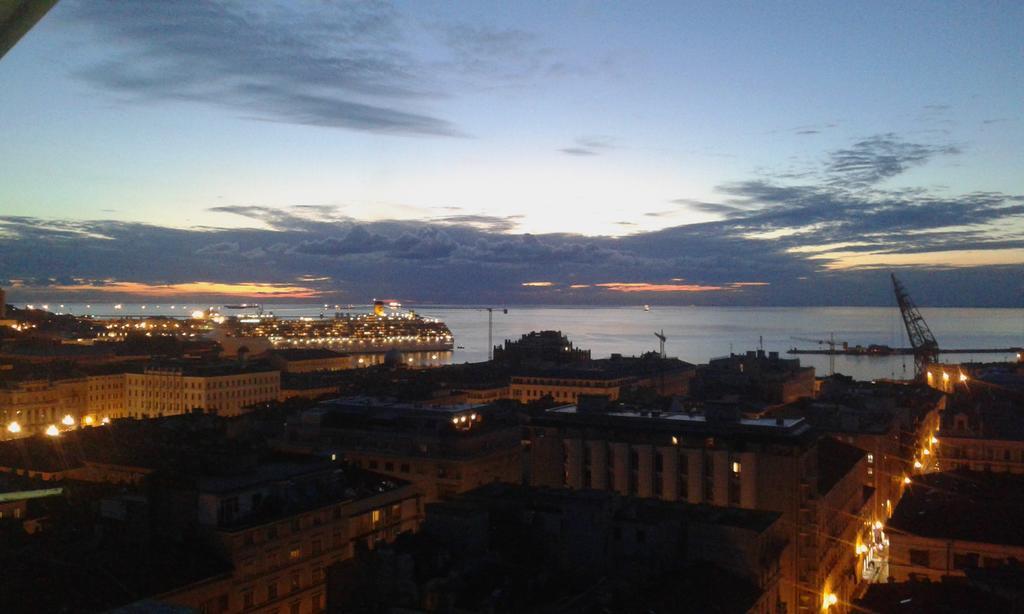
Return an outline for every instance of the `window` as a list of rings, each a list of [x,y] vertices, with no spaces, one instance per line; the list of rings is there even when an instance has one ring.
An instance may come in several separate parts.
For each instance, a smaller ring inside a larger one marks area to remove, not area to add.
[[[316,556],[322,553],[323,545],[322,539],[314,539],[312,542],[312,555]]]
[[[300,576],[298,572],[296,572],[291,574],[290,579],[290,588],[291,592],[297,592],[300,588],[301,585],[300,580]]]
[[[955,569],[969,569],[978,567],[979,557],[978,553],[954,553],[953,560],[953,565]]]
[[[301,610],[301,601],[297,601],[290,604],[290,614],[300,614]]]
[[[874,457],[873,453],[868,453],[867,456],[867,463],[869,464],[873,464],[874,462]]]
[[[323,600],[323,596],[321,593],[317,593],[312,596],[312,608],[314,613],[322,612],[323,608],[322,602]]]
[[[218,524],[226,524],[232,521],[238,513],[239,509],[238,497],[232,497],[221,500],[218,510]]]
[[[268,600],[273,600],[277,599],[278,595],[278,583],[276,579],[267,584],[267,590]]]
[[[242,592],[243,609],[249,609],[254,607],[254,595],[252,589],[247,589]]]
[[[289,551],[289,559],[294,560],[301,558],[301,545],[293,544]]]
[[[909,552],[911,565],[923,567],[930,567],[930,554],[928,550],[910,549]]]

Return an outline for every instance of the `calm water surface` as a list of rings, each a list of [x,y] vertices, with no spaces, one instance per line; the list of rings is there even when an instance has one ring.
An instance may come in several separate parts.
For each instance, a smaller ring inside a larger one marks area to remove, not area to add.
[[[828,339],[830,334],[853,345],[885,344],[896,348],[909,346],[898,310],[894,307],[825,307],[803,308],[719,307],[652,307],[649,312],[637,307],[510,307],[506,315],[499,310],[493,313],[493,338],[496,345],[531,331],[549,329],[561,330],[579,347],[590,349],[596,358],[616,353],[632,355],[658,349],[659,343],[653,332],[665,330],[667,354],[698,364],[718,356],[759,348],[783,353],[792,347],[817,348],[817,344],[792,338]],[[942,348],[1000,348],[1024,346],[1024,309],[921,308],[922,313]],[[453,332],[457,347],[452,356],[455,362],[487,360],[488,316],[486,310],[469,307],[422,307],[414,308],[423,315],[442,319]],[[913,376],[912,356],[874,357],[836,356],[836,371],[862,379]],[[200,307],[194,304],[146,304],[126,304],[116,312],[111,304],[86,304],[49,305],[50,310],[84,314],[159,314],[180,316]],[[319,315],[321,307],[308,305],[266,304],[265,309],[282,316]],[[951,355],[943,357],[949,362],[1012,360],[1013,354]],[[829,356],[800,355],[801,362],[815,367],[819,374],[828,374]]]

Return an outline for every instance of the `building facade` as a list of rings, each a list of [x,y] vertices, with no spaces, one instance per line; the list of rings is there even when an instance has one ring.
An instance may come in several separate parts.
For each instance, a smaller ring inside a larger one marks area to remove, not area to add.
[[[863,452],[833,439],[823,445],[804,419],[742,419],[738,414],[708,415],[654,412],[619,408],[590,412],[569,406],[550,410],[531,420],[529,428],[530,484],[545,486],[565,486],[575,489],[612,490],[625,495],[781,512],[788,542],[783,555],[780,600],[788,612],[812,612],[822,607],[832,594],[840,612],[858,590],[856,541],[872,522],[873,494],[862,487],[866,458]]]
[[[397,403],[361,398],[350,398],[324,402],[303,414],[296,424],[290,426],[288,445],[325,456],[334,455],[365,469],[413,482],[423,493],[427,501],[433,501],[495,481],[519,483],[522,478],[521,428],[516,415],[511,409],[496,405],[429,406]]]
[[[277,401],[280,394],[280,372],[272,367],[259,365],[243,366],[212,365],[191,367],[148,367],[143,370],[126,374],[124,416],[115,416],[140,418],[182,414],[196,409],[225,416],[234,416],[245,412],[247,408],[257,404]]]

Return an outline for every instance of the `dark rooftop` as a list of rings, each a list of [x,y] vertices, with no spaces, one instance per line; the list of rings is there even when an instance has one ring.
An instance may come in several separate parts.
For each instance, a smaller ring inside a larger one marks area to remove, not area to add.
[[[323,348],[277,348],[267,353],[273,356],[278,356],[289,361],[342,358],[350,355]]]
[[[819,469],[818,486],[819,492],[823,494],[828,492],[845,476],[846,476],[867,453],[861,449],[838,440],[832,437],[823,437],[818,443],[818,465]]]
[[[996,612],[1012,612],[1011,601],[971,585],[961,580],[946,580],[941,582],[912,582],[881,584],[871,584],[864,596],[853,603],[855,611],[882,614],[915,614],[919,613],[940,614],[990,614]]]
[[[915,477],[894,512],[889,524],[892,529],[924,537],[943,539],[951,539],[1018,546],[1024,546],[1024,523],[1020,522],[1024,514],[1024,475],[958,470],[951,472],[935,473]]]

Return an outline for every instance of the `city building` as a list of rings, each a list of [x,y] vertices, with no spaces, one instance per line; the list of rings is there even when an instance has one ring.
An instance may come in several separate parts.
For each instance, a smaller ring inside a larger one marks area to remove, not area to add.
[[[801,367],[799,359],[781,359],[778,353],[759,350],[713,359],[698,369],[693,385],[694,394],[701,398],[709,399],[725,397],[736,397],[752,399],[769,404],[789,403],[799,398],[815,396],[816,387],[814,367]]]
[[[547,331],[534,331],[523,335],[517,340],[506,340],[503,346],[496,346],[493,351],[493,362],[510,367],[525,367],[548,366],[587,363],[591,358],[590,351],[576,348],[570,340],[559,331],[545,330]]]
[[[355,468],[341,468],[329,461],[285,459],[260,463],[224,476],[214,473],[168,479],[166,490],[169,501],[184,501],[180,508],[168,507],[159,510],[159,521],[170,524],[180,517],[195,517],[201,534],[206,536],[233,570],[229,578],[202,581],[155,597],[161,601],[190,606],[203,611],[297,612],[301,614],[321,612],[326,608],[325,581],[327,565],[353,558],[358,547],[373,548],[419,526],[422,514],[420,495],[407,483],[390,481]],[[165,487],[156,479],[157,489]]]
[[[605,396],[613,401],[618,400],[625,390],[645,388],[653,390],[662,396],[686,395],[689,390],[689,384],[695,373],[695,366],[674,358],[663,358],[655,354],[648,354],[640,357],[625,357],[614,355],[608,359],[595,360],[558,367],[534,367],[514,371],[508,386],[508,398],[525,403],[548,397],[558,403],[575,403],[582,396]]]
[[[501,405],[470,405],[440,406],[392,402],[364,397],[326,401],[302,413],[299,419],[289,423],[287,446],[328,456],[334,455],[363,468],[412,482],[418,486],[429,502],[496,481],[520,483],[522,476],[521,429],[515,409]]]
[[[39,611],[104,611],[128,603],[145,612],[147,603],[173,604],[204,612],[321,612],[325,606],[325,568],[396,538],[400,533],[418,530],[423,514],[422,496],[412,484],[322,457],[277,451],[264,445],[247,416],[229,419],[208,414],[190,414],[151,420],[116,420],[107,425],[66,432],[57,437],[37,437],[0,443],[0,464],[19,480],[44,478],[43,487],[64,490],[69,497],[65,514],[52,515],[40,539],[23,541],[18,549],[26,555],[17,573],[0,576],[0,608],[22,592],[42,591],[55,576],[61,579],[40,602]],[[32,470],[41,466],[67,470],[42,476]],[[45,553],[62,552],[56,567]],[[98,583],[87,597],[81,594],[83,587]]]
[[[1018,611],[1021,602],[967,582],[962,578],[945,578],[940,582],[924,582],[914,581],[893,583],[871,584],[864,596],[854,602],[854,606],[858,612],[870,612],[874,614],[906,614],[910,612],[924,612],[936,614],[974,614]]]
[[[613,490],[624,495],[780,512],[788,544],[782,556],[780,598],[790,612],[813,611],[827,604],[842,612],[858,589],[861,576],[855,572],[865,551],[857,546],[870,541],[874,491],[863,486],[867,454],[853,446],[817,434],[805,419],[748,419],[724,406],[709,408],[709,413],[659,412],[612,404],[603,407],[561,406],[531,417],[529,427],[529,480],[532,485],[581,489]]]
[[[942,393],[926,386],[883,382],[858,382],[844,376],[831,376],[822,382],[818,398],[800,400],[772,410],[769,416],[790,418],[803,417],[817,430],[866,451],[866,464],[863,483],[874,490],[876,507],[872,515],[877,518],[888,518],[902,494],[907,477],[935,469],[940,413],[946,399]]]
[[[939,465],[944,469],[964,468],[977,471],[1024,473],[1024,413],[1019,395],[994,386],[987,385],[980,381],[972,381],[969,385],[959,386],[948,398],[946,409],[943,413],[938,450]]]
[[[278,348],[267,353],[268,362],[283,373],[304,373],[322,371],[335,371],[353,368],[353,359],[351,355],[323,348]]]
[[[960,469],[916,477],[895,511],[889,523],[890,547],[890,577],[897,581],[918,580],[940,580],[946,576],[964,576],[974,569],[995,569],[1024,560],[1024,527],[1020,520],[1024,515],[1024,476],[1005,473],[977,472]]]
[[[186,413],[197,409],[226,416],[238,415],[254,405],[277,401],[280,395],[280,371],[263,362],[181,363],[160,366],[152,365],[126,374],[124,415],[112,417],[144,418]]]
[[[379,550],[360,566],[335,566],[330,569],[329,604],[337,611],[377,611],[396,608],[406,611],[638,611],[778,613],[779,557],[786,543],[780,513],[626,497],[607,491],[576,491],[496,483],[483,486],[445,501],[428,505],[422,532],[405,538]]]

